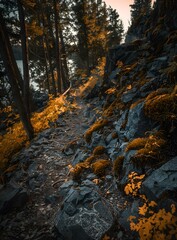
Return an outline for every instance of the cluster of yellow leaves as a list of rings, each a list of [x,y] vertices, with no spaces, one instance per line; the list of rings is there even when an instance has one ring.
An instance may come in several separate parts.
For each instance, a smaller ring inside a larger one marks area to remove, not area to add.
[[[130,222],[130,226],[131,230],[136,231],[138,232],[141,240],[166,240],[177,239],[177,216],[175,216],[176,210],[176,208],[174,204],[171,205],[171,211],[167,212],[165,209],[161,209],[156,212],[155,212],[153,208],[157,205],[154,201],[149,202],[151,203],[146,202],[142,207],[139,207],[139,214],[143,217],[140,217],[137,221],[135,216],[130,216],[129,220]]]
[[[13,126],[9,128],[7,133],[2,137],[0,144],[0,168],[4,168],[6,164],[12,155],[16,153],[29,142],[28,141],[26,134],[24,130],[21,122],[16,122]],[[51,97],[50,100],[47,106],[42,112],[36,113],[33,114],[31,120],[35,133],[38,133],[50,127],[49,125],[51,122],[55,122],[58,118],[58,117],[61,112],[65,112],[74,107],[74,105],[70,105],[66,100],[64,96],[62,96],[52,99]]]
[[[138,192],[141,187],[142,181],[145,176],[145,174],[141,175],[137,175],[139,174],[135,172],[131,172],[128,177],[128,183],[125,187],[124,190],[127,196],[128,195],[137,196],[138,194]]]

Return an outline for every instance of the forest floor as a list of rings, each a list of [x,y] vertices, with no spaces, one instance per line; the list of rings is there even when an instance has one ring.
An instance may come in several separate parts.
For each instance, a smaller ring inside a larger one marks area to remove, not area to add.
[[[55,233],[53,230],[55,215],[61,206],[62,200],[58,193],[59,187],[66,181],[69,176],[69,170],[67,166],[72,163],[73,155],[68,156],[63,153],[63,149],[69,142],[78,140],[83,137],[84,132],[89,125],[90,120],[84,115],[85,111],[88,107],[92,111],[91,116],[94,116],[95,103],[90,104],[84,103],[81,100],[77,101],[78,108],[70,112],[65,112],[61,118],[61,124],[52,132],[48,138],[44,137],[33,141],[28,152],[37,156],[30,159],[30,164],[27,169],[22,168],[23,176],[16,174],[11,174],[10,183],[15,186],[18,183],[21,187],[26,188],[30,198],[25,207],[23,208],[0,216],[0,240],[6,240],[17,239],[22,240],[33,239],[37,240],[41,239],[45,240],[55,239]],[[25,149],[20,152],[26,151]]]

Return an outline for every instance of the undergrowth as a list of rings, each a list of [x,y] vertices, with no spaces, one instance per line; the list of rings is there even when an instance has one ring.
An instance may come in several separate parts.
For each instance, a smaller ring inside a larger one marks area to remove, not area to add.
[[[0,147],[0,169],[4,168],[11,157],[25,146],[29,144],[27,136],[23,128],[23,124],[19,121],[14,124],[10,127],[8,129],[7,133],[2,136],[1,138]],[[33,114],[31,120],[35,133],[36,134],[50,127],[50,123],[55,122],[58,118],[60,113],[65,112],[75,106],[70,104],[69,104],[64,96],[60,96],[62,97],[54,98],[50,97],[50,100],[47,106],[42,112],[36,113]]]
[[[130,223],[130,228],[132,231],[136,231],[139,235],[140,240],[166,240],[177,239],[177,222],[176,207],[173,203],[169,206],[166,206],[166,209],[158,207],[158,204],[154,201],[149,201],[146,196],[139,193],[142,184],[143,178],[144,180],[145,175],[139,175],[135,172],[131,172],[128,178],[128,182],[124,189],[125,193],[134,197],[141,199],[142,205],[138,209],[139,216],[131,216],[127,219]]]

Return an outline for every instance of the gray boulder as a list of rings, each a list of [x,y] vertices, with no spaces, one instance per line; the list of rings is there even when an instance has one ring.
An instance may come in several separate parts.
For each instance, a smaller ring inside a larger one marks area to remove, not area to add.
[[[21,208],[25,205],[28,200],[28,195],[26,190],[21,188],[17,186],[13,186],[12,184],[8,184],[7,186],[3,187],[0,191],[0,213],[6,213],[11,211],[17,208]]]
[[[86,150],[80,149],[78,149],[75,154],[72,160],[72,165],[74,166],[79,163],[84,161],[89,155],[89,154]]]
[[[139,137],[143,137],[145,132],[148,131],[150,131],[152,128],[152,121],[148,118],[145,116],[144,111],[144,102],[142,102],[140,103],[132,109],[129,110],[127,123],[126,126],[124,134],[125,137],[129,140]]]
[[[132,101],[133,100],[137,97],[139,97],[140,94],[137,88],[132,88],[132,89],[122,94],[121,100],[123,103],[127,103]]]
[[[143,182],[142,187],[143,192],[147,195],[148,198],[153,199],[157,199],[161,198],[166,194],[169,192],[171,193],[173,192],[174,194],[177,190],[177,157],[174,158],[163,165],[158,169],[152,172],[152,174]]]
[[[94,185],[91,181],[87,180],[81,186],[76,189],[71,189],[64,200],[62,207],[57,214],[55,221],[55,226],[64,239],[69,240],[91,240],[95,239],[96,240],[101,239],[104,234],[113,226],[114,222],[114,217],[113,212],[110,205],[106,201],[98,192]]]

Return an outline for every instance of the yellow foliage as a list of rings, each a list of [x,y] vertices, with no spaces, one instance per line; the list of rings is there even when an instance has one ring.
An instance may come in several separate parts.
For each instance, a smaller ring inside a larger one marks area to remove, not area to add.
[[[166,141],[163,136],[160,132],[158,132],[146,138],[138,138],[129,143],[126,149],[126,151],[128,151],[132,149],[136,149],[137,151],[137,153],[131,158],[134,164],[135,164],[139,167],[141,167],[145,165],[149,165],[151,166],[156,164],[164,160],[164,156],[163,152],[165,151],[166,143]]]
[[[27,136],[24,130],[21,122],[16,122],[13,126],[9,128],[7,133],[3,135],[3,137],[0,143],[0,168],[5,168],[6,164],[11,157],[25,146],[28,142]],[[62,96],[54,99],[50,98],[50,100],[47,106],[42,112],[33,114],[31,120],[34,130],[36,134],[50,127],[48,123],[55,122],[58,118],[59,114],[68,110],[75,105],[71,105],[66,101],[65,97]]]
[[[126,194],[127,195],[137,196],[138,194],[138,192],[141,187],[142,181],[145,176],[145,174],[139,175],[137,175],[139,174],[135,172],[131,172],[128,177],[128,184],[125,186],[124,191]]]
[[[129,217],[130,225],[131,230],[139,232],[140,240],[165,240],[176,239],[177,235],[177,215],[173,215],[177,212],[173,210],[177,210],[174,204],[171,205],[171,211],[167,212],[165,209],[161,209],[157,211],[151,209],[157,205],[154,201],[149,202],[151,203],[146,202],[142,207],[139,207],[139,213],[141,217],[137,219],[136,218],[135,216],[131,216]]]

